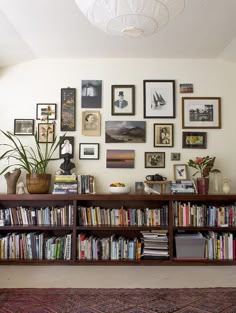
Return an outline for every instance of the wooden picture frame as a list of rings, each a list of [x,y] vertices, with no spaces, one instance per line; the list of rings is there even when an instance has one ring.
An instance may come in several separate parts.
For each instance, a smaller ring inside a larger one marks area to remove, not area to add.
[[[88,110],[90,111],[83,111],[82,114],[82,135],[87,136],[100,136],[101,134],[101,115],[100,111],[94,111]]]
[[[187,165],[185,164],[175,164],[173,165],[174,173],[174,178],[175,182],[177,180],[188,180],[187,169]]]
[[[106,121],[105,124],[105,142],[108,143],[145,143],[146,141],[146,122],[144,121]]]
[[[48,143],[52,143],[54,141],[55,131],[55,125],[52,123],[39,123],[38,126],[38,142],[41,143],[46,143],[46,142],[48,136]],[[47,137],[47,133],[48,131],[48,135]]]
[[[29,136],[34,135],[34,119],[14,119],[14,135],[16,135]]]
[[[39,103],[37,104],[36,113],[36,120],[42,120],[46,121],[47,119],[50,120],[56,120],[57,112],[57,107],[55,103]],[[47,113],[50,112],[50,114]],[[48,110],[49,109],[51,110]]]
[[[59,158],[64,158],[66,153],[69,153],[71,156],[72,159],[74,156],[74,137],[72,136],[60,136],[60,143],[59,154]]]
[[[61,131],[75,131],[76,129],[76,120],[75,116],[76,112],[76,90],[75,88],[71,88],[67,87],[69,88],[62,88],[61,91]]]
[[[189,148],[202,149],[206,149],[207,147],[207,133],[205,132],[183,132],[182,135],[182,148]]]
[[[133,85],[112,85],[111,88],[111,97],[112,95],[111,102],[111,114],[114,115],[134,115],[135,113],[135,86]]]
[[[200,129],[209,128],[221,128],[221,97],[182,97],[182,128],[192,128],[190,129],[196,128]]]
[[[145,152],[145,158],[144,156],[145,162],[145,168],[165,168],[165,152]]]
[[[144,98],[144,118],[175,118],[175,80],[143,80]]]
[[[154,137],[153,135],[154,143],[154,147],[173,147],[174,143],[173,141],[173,137],[174,129],[173,131],[174,125],[172,124],[159,123],[153,125]]]
[[[102,80],[82,80],[81,89],[81,107],[84,108],[101,108],[102,106]]]
[[[99,158],[99,144],[97,143],[80,143],[79,148],[79,159],[84,160],[98,160]]]

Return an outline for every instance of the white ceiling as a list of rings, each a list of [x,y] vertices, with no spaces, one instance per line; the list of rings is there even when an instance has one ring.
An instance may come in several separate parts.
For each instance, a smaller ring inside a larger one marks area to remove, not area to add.
[[[176,18],[158,33],[150,37],[135,39],[131,39],[112,37],[91,25],[77,7],[74,0],[0,0],[0,67],[6,66],[37,58],[222,58],[229,61],[236,62],[236,0],[189,0],[188,5],[181,15]]]

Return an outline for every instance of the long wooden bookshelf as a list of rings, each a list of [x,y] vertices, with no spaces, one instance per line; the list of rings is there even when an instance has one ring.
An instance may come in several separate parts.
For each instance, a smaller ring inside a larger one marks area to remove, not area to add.
[[[142,194],[127,194],[123,195],[109,194],[58,195],[49,194],[35,195],[31,194],[23,195],[0,194],[0,212],[10,208],[16,208],[23,207],[29,210],[33,209],[38,210],[47,207],[55,207],[60,208],[64,206],[71,206],[73,209],[73,219],[70,225],[10,225],[0,226],[0,240],[8,236],[22,234],[29,234],[33,236],[38,233],[43,234],[43,238],[60,238],[65,237],[69,234],[71,241],[69,258],[53,259],[45,259],[45,251],[43,251],[43,259],[32,259],[19,258],[19,254],[16,258],[3,258],[1,249],[15,249],[15,246],[6,248],[0,245],[0,265],[15,265],[17,264],[24,265],[97,265],[161,265],[236,265],[235,257],[229,260],[223,259],[224,260],[201,258],[203,259],[188,259],[176,258],[175,235],[178,231],[187,233],[196,232],[201,232],[205,234],[210,231],[218,233],[232,233],[235,240],[236,235],[236,226],[210,227],[205,225],[200,227],[184,226],[175,226],[175,210],[174,206],[175,202],[211,206],[233,206],[236,202],[236,195],[224,195],[216,194],[208,195],[186,194],[171,195],[171,194],[152,195]],[[146,259],[141,258],[112,260],[110,259],[80,259],[78,248],[78,235],[82,234],[95,237],[108,238],[114,235],[127,238],[131,241],[136,237],[139,242],[141,237],[141,232],[154,231],[160,230],[168,232],[168,257],[164,258]],[[159,208],[164,207],[168,209],[167,217],[165,216],[167,223],[152,226],[146,225],[139,226],[137,225],[81,225],[78,207],[95,207],[126,210],[131,209],[144,211],[147,208]],[[11,252],[15,255],[16,251]]]

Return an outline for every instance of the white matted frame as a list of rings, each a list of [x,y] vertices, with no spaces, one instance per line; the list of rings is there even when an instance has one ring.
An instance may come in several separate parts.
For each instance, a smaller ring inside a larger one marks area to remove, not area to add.
[[[175,164],[173,165],[174,173],[174,180],[188,180],[187,169],[187,165],[185,164]]]
[[[95,160],[99,159],[99,144],[97,143],[80,143],[79,150],[79,159]]]

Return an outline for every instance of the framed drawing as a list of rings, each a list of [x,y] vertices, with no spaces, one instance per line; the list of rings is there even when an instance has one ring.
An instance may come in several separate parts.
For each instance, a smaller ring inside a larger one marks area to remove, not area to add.
[[[76,89],[74,88],[62,88],[61,91],[61,131],[75,131],[76,129],[75,121],[76,105]]]
[[[69,153],[71,156],[72,159],[74,156],[74,137],[72,136],[61,136],[60,139],[60,150],[59,156],[60,158],[64,158],[66,153]]]
[[[173,152],[172,154],[171,152],[171,161],[179,161],[181,156],[181,155],[182,154],[178,153]]]
[[[174,125],[172,124],[154,124],[154,147],[173,147],[173,129]]]
[[[134,168],[135,151],[133,150],[118,150],[114,149],[110,150],[111,149],[107,150],[106,159],[106,168],[124,168],[122,169],[129,168]]]
[[[81,107],[84,108],[101,108],[102,106],[102,80],[82,80],[81,101]]]
[[[185,128],[221,128],[221,97],[182,97],[182,127]]]
[[[38,120],[44,120],[44,121],[48,119],[49,120],[55,120],[56,118],[56,104],[43,104],[39,103],[38,105],[37,103],[36,118]]]
[[[207,147],[207,133],[205,132],[183,132],[182,135],[182,147],[185,148],[191,148],[202,149],[206,149]]]
[[[95,160],[99,159],[99,144],[97,143],[80,143],[79,154],[79,159],[82,159]]]
[[[82,135],[87,136],[100,136],[101,134],[101,116],[100,111],[83,111],[82,114]]]
[[[144,80],[143,84],[144,92],[144,118],[175,118],[175,80]]]
[[[14,119],[14,134],[17,135],[34,135],[34,120],[32,119]]]
[[[53,142],[55,133],[54,128],[54,124],[52,123],[39,123],[38,126],[38,142],[41,143],[46,143],[47,138],[48,136],[48,142],[51,143]]]
[[[108,143],[145,143],[146,141],[146,122],[142,121],[106,121],[105,124],[105,142]]]
[[[135,86],[133,85],[112,85],[111,88],[112,99],[111,100],[112,105],[111,109],[112,115],[134,115],[135,113]]]
[[[165,166],[165,152],[145,152],[145,168],[164,168]]]
[[[187,174],[187,165],[185,164],[175,164],[174,166],[173,164],[174,170],[174,180],[186,180],[188,179]]]

